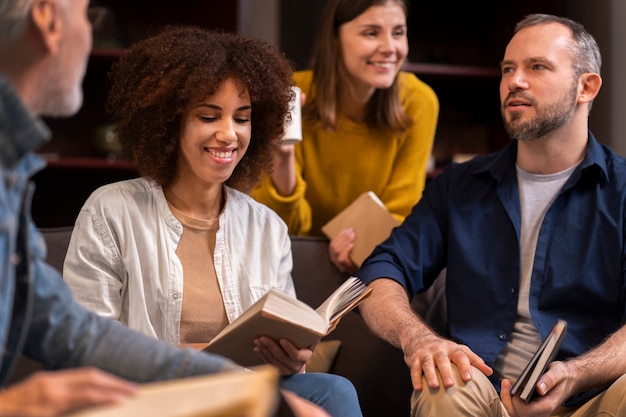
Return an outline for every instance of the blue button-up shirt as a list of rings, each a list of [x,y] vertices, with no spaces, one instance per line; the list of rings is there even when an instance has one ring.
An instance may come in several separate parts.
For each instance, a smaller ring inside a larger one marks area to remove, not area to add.
[[[364,264],[358,275],[366,283],[382,276],[397,280],[411,296],[428,288],[443,268],[447,267],[446,296],[449,334],[454,340],[467,345],[491,366],[507,342],[515,321],[520,281],[520,204],[515,164],[518,143],[513,142],[497,153],[477,157],[467,163],[452,165],[430,183],[422,198],[401,226],[393,231],[389,239],[378,247]],[[543,339],[558,318],[568,321],[568,333],[561,350],[560,358],[578,355],[597,345],[623,325],[626,315],[624,267],[625,243],[626,161],[601,144],[589,133],[588,148],[583,161],[575,170],[547,212],[539,233],[532,272],[530,292],[530,312],[533,321]]]
[[[180,349],[138,334],[117,323],[100,317],[86,310],[73,301],[71,293],[58,272],[44,262],[46,251],[44,240],[30,218],[30,204],[33,186],[29,178],[44,166],[44,162],[33,154],[33,150],[49,138],[49,131],[42,122],[30,115],[5,79],[0,75],[0,345],[2,355],[0,362],[0,387],[7,382],[19,358],[23,354],[42,363],[47,368],[62,368],[91,365],[138,382],[175,378],[185,375],[209,373],[240,368],[225,358],[207,354],[197,354],[189,349]]]

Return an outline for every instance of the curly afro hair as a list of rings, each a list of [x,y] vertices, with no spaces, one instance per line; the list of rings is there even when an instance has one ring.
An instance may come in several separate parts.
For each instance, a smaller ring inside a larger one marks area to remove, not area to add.
[[[247,151],[226,184],[243,191],[249,191],[271,168],[274,148],[282,133],[285,119],[288,115],[289,101],[292,96],[292,65],[277,49],[267,42],[232,33],[218,32],[191,26],[177,27],[170,26],[130,47],[120,59],[113,64],[109,77],[111,85],[106,108],[112,115],[123,151],[135,166],[140,175],[151,179],[166,188],[176,175],[182,118],[191,101],[200,96],[211,96],[225,80],[232,79],[248,90],[252,105],[251,140]]]

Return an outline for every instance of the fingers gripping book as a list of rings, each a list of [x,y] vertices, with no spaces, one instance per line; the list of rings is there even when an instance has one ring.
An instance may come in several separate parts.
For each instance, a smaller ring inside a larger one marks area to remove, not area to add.
[[[278,404],[278,385],[279,375],[277,369],[269,365],[265,365],[248,370],[234,371],[145,384],[140,387],[137,395],[116,404],[89,407],[67,415],[66,417],[136,417],[140,416],[163,417],[265,417],[273,416]]]
[[[343,210],[322,227],[322,231],[330,240],[344,229],[353,228],[355,235],[355,240],[354,247],[349,257],[357,267],[361,266],[363,262],[371,253],[376,246],[384,241],[390,234],[392,229],[400,224],[387,209],[377,195],[371,191],[362,194]]]
[[[535,396],[535,388],[539,379],[545,372],[550,363],[553,361],[561,346],[566,334],[567,323],[563,320],[558,320],[520,375],[518,379],[511,389],[511,394],[514,395],[520,391],[520,398],[527,403]]]
[[[372,290],[355,277],[350,277],[341,285],[316,309],[299,300],[276,289],[272,289],[215,336],[203,350],[225,356],[244,366],[253,366],[263,363],[253,349],[254,339],[260,336],[267,336],[275,340],[284,339],[290,340],[296,347],[301,348],[309,345],[332,332],[342,317],[357,306]]]

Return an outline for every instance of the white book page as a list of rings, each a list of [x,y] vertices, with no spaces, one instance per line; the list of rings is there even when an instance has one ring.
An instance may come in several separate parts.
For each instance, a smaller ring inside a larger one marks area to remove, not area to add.
[[[357,277],[350,277],[331,294],[316,310],[320,316],[322,316],[328,324],[335,318],[336,314],[340,312],[365,289],[366,286]]]
[[[386,206],[384,204],[380,199],[374,192],[370,191],[368,191],[369,196],[379,205],[387,210]]]

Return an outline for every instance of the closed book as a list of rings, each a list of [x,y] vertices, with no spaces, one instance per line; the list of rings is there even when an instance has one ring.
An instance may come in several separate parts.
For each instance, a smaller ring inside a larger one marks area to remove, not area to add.
[[[376,246],[384,241],[390,234],[393,228],[401,224],[393,216],[374,192],[369,191],[362,194],[343,210],[334,217],[321,228],[323,233],[330,239],[334,238],[340,232],[348,228],[352,228],[355,233],[355,240],[354,247],[349,257],[357,267],[361,266],[363,262],[371,253]]]
[[[277,369],[269,365],[265,365],[251,370],[246,370],[218,373],[181,379],[150,383],[141,386],[137,395],[116,404],[89,407],[65,416],[67,417],[135,417],[139,416],[164,417],[271,417],[278,406],[278,381],[279,377]]]
[[[527,403],[535,396],[535,388],[539,379],[546,370],[549,364],[553,361],[561,346],[566,334],[567,325],[566,321],[558,319],[546,338],[539,347],[516,381],[512,388],[511,393],[513,395],[520,391],[520,398]]]

